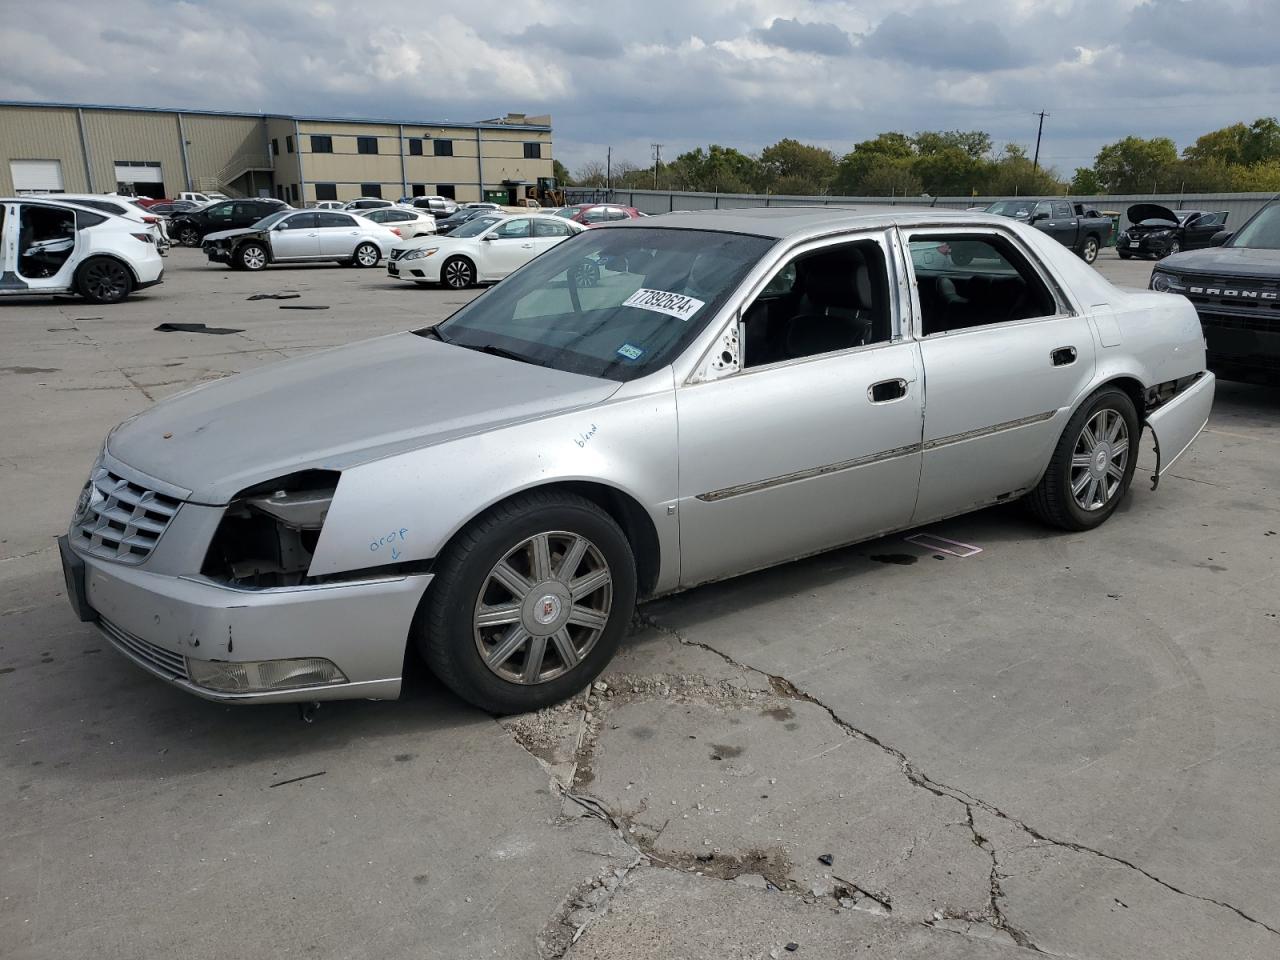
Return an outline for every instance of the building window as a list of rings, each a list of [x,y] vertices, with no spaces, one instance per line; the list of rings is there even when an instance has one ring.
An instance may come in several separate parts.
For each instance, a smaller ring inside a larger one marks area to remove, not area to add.
[[[271,153],[273,157],[278,156],[279,152],[279,144],[278,139],[271,139]]]
[[[360,186],[361,197],[382,198],[382,185],[379,183],[362,183]]]
[[[315,183],[315,193],[317,201],[337,201],[337,187],[335,183]]]
[[[310,136],[311,153],[333,153],[333,148],[332,137],[327,135],[314,135]]]
[[[423,140],[420,138],[409,138],[409,154],[413,156],[422,156],[424,152],[423,149]]]
[[[451,184],[439,184],[437,187],[437,195],[451,199],[456,199],[456,195],[455,186]]]
[[[298,200],[298,188],[297,184],[292,184],[289,186],[290,202],[296,204]]]
[[[524,159],[541,159],[541,142],[526,142],[524,145]]]
[[[378,154],[378,141],[376,137],[357,137],[358,154]]]
[[[286,135],[286,153],[294,153],[294,143],[292,135]]]
[[[426,195],[426,188],[425,184],[412,184],[412,196],[417,197]]]
[[[438,157],[444,156],[449,157],[453,156],[453,141],[437,139],[433,141],[434,147],[434,155]]]

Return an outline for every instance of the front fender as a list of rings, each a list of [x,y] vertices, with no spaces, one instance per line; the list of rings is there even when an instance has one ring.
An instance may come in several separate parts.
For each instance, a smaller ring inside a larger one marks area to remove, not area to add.
[[[677,438],[674,390],[627,398],[458,439],[350,468],[343,471],[312,559],[310,577],[435,558],[458,531],[489,507],[522,491],[562,482],[587,481],[609,486],[636,500],[651,518],[658,533],[663,571],[678,569],[678,516],[667,510],[677,499]]]

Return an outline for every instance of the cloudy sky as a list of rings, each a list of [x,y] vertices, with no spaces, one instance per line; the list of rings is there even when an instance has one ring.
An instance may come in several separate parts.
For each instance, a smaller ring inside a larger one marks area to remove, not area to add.
[[[514,111],[553,114],[556,156],[574,169],[614,148],[614,157],[648,165],[651,142],[663,142],[665,158],[708,141],[754,150],[787,136],[846,152],[854,142],[884,130],[983,129],[1002,142],[1034,143],[1037,110],[1048,110],[1042,158],[1065,174],[1090,163],[1099,146],[1127,134],[1172,136],[1181,148],[1207,129],[1280,112],[1280,2],[1269,0],[657,0],[578,3],[561,0],[480,0],[387,4],[278,0],[0,0],[7,42],[0,63],[0,98],[384,117],[406,120],[475,120]]]

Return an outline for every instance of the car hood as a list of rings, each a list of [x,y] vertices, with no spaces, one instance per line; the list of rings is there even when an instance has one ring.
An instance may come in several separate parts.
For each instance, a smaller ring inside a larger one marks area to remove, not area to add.
[[[252,228],[240,228],[236,229],[226,230],[206,234],[204,238],[205,242],[222,240],[225,239],[259,233],[260,232]]]
[[[562,411],[604,402],[620,384],[484,354],[406,332],[361,342],[264,367],[195,388],[161,402],[117,427],[107,438],[109,455],[148,475],[189,490],[194,503],[224,504],[246,487],[308,468],[339,470],[382,457]]]
[[[1191,273],[1276,280],[1280,275],[1280,250],[1249,248],[1218,247],[1203,250],[1180,253],[1162,260],[1156,269],[1163,271],[1185,271]]]
[[[446,247],[464,244],[477,238],[461,238],[435,233],[403,240],[395,244],[394,249],[407,251],[424,248],[429,246],[436,247]]]
[[[1127,219],[1132,223],[1137,224],[1147,220],[1157,220],[1170,221],[1177,225],[1177,215],[1169,208],[1160,204],[1147,202],[1130,205],[1126,212]]]

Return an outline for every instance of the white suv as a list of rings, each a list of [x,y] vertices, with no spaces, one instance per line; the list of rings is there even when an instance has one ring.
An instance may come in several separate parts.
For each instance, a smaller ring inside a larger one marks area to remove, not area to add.
[[[133,219],[50,198],[25,197],[0,199],[0,296],[77,293],[94,303],[114,303],[124,300],[132,291],[161,282],[164,264],[157,250],[153,232]]]
[[[136,202],[135,198],[117,195],[83,194],[43,194],[44,199],[51,199],[87,207],[118,216],[146,225],[153,236],[157,250],[163,256],[167,254],[170,244],[165,218],[149,212]]]

